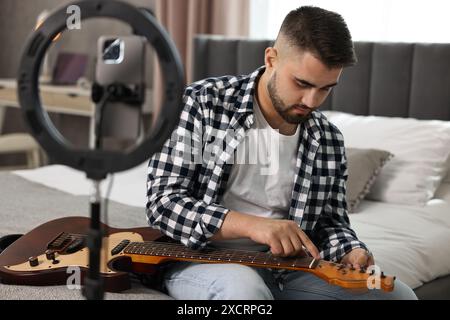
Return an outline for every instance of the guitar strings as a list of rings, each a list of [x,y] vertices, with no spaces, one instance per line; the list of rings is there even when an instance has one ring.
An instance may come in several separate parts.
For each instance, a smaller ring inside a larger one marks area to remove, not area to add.
[[[203,251],[194,251],[181,244],[173,243],[163,243],[148,241],[141,242],[131,242],[123,251],[130,250],[132,246],[139,247],[138,251],[134,252],[134,254],[166,256],[178,255],[193,258],[206,259],[210,258],[212,259],[235,260],[265,263],[285,264],[292,265],[292,260],[288,261],[287,258],[279,258],[274,256],[270,253],[262,252],[254,252],[236,249],[212,249],[208,248]],[[70,234],[75,239],[84,239],[86,236],[78,234]],[[295,260],[304,259],[308,259],[308,266],[311,259],[312,258],[290,258]]]
[[[127,252],[131,254],[148,255],[167,257],[172,257],[203,260],[204,261],[226,261],[245,262],[253,264],[263,265],[267,264],[271,267],[290,268],[288,267],[307,268],[313,259],[309,257],[287,258],[279,258],[267,252],[250,251],[235,249],[218,249],[208,248],[201,251],[195,251],[186,247],[182,244],[177,243],[148,241],[141,242],[132,242],[125,247],[122,251],[137,251],[135,252]],[[342,270],[348,269],[344,264],[332,263],[332,265]],[[87,236],[79,234],[69,234],[75,239],[83,239]]]
[[[217,260],[247,262],[251,263],[272,264],[303,267],[309,266],[312,259],[308,258],[293,258],[289,259],[284,258],[280,259],[268,253],[262,252],[251,252],[243,250],[210,249],[202,252],[191,251],[187,250],[179,244],[172,244],[168,245],[161,243],[150,243],[150,247],[146,246],[148,243],[131,243],[124,251],[133,254],[167,256],[176,256],[180,258],[184,257],[189,258],[197,258],[205,260]],[[168,249],[170,245],[173,248]],[[164,251],[158,251],[162,249]]]
[[[265,264],[276,264],[290,266],[294,265],[298,267],[304,267],[305,265],[309,265],[312,258],[307,257],[287,258],[279,258],[267,252],[260,252],[235,249],[216,249],[208,248],[201,251],[195,251],[186,247],[182,244],[177,243],[150,241],[145,241],[141,242],[132,242],[123,249],[124,252],[132,250],[134,245],[135,252],[131,252],[131,254],[150,255],[169,257],[190,258],[194,259],[197,258],[203,260],[212,260],[235,261]],[[75,239],[83,239],[87,236],[79,234],[70,234]],[[336,266],[342,266],[348,268],[343,264],[335,263]]]

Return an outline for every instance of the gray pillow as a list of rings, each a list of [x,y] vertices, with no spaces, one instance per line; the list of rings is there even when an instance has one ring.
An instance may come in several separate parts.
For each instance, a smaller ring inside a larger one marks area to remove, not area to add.
[[[391,159],[394,155],[388,151],[372,149],[346,148],[348,175],[346,197],[349,213],[354,213],[356,210],[361,200],[369,193],[371,188],[381,169],[387,161]]]

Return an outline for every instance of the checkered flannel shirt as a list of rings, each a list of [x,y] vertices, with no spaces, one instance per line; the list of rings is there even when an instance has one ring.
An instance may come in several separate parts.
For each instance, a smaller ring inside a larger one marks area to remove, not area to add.
[[[184,107],[178,125],[159,153],[153,155],[149,162],[148,169],[146,213],[149,225],[176,240],[193,249],[203,248],[210,242],[209,238],[219,230],[229,209],[219,204],[224,193],[238,144],[244,138],[245,132],[254,124],[253,101],[258,76],[264,71],[263,66],[251,74],[244,76],[227,76],[202,80],[194,83],[186,88],[183,97]],[[294,220],[319,249],[322,260],[338,261],[348,252],[355,248],[367,248],[357,237],[351,227],[347,213],[346,194],[346,183],[348,175],[343,136],[337,128],[318,110],[311,112],[311,118],[299,126],[300,133],[295,175],[288,218]]]

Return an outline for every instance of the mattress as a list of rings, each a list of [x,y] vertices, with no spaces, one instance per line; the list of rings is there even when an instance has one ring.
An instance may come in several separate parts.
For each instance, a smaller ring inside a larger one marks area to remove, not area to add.
[[[60,165],[49,165],[37,169],[12,171],[12,173],[33,182],[58,190],[63,191],[76,196],[89,195],[92,190],[92,185],[91,181],[87,179],[85,173],[76,170],[66,166]],[[146,201],[146,190],[147,162],[128,170],[114,174],[114,179],[109,199],[125,205],[140,207],[145,207]],[[110,180],[110,176],[101,183],[102,194],[105,194]]]

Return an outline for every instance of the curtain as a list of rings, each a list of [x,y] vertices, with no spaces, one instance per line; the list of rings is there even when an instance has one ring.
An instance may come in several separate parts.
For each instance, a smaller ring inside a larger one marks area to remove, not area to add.
[[[192,82],[192,59],[193,39],[196,34],[217,34],[229,36],[243,36],[245,37],[249,35],[249,4],[250,0],[155,0],[155,14],[159,22],[166,28],[179,51],[184,66],[186,83]],[[155,106],[160,106],[162,97],[161,88],[161,75],[159,67],[155,62],[154,87],[154,100]]]

